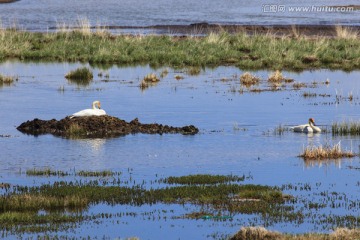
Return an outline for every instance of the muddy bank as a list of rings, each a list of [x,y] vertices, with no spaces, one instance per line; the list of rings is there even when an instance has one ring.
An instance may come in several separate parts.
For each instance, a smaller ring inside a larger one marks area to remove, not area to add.
[[[0,0],[0,4],[3,3],[10,3],[15,2],[20,0]]]
[[[46,120],[36,119],[22,123],[21,125],[17,127],[20,132],[33,135],[50,134],[63,137],[72,138],[102,138],[122,136],[139,133],[150,134],[154,134],[177,133],[185,135],[193,135],[199,132],[199,129],[192,125],[181,127],[174,127],[155,123],[149,124],[143,124],[139,122],[137,118],[129,122],[110,116],[107,115],[103,116],[96,116],[73,118],[66,117],[66,118],[59,120],[54,119],[50,120]]]

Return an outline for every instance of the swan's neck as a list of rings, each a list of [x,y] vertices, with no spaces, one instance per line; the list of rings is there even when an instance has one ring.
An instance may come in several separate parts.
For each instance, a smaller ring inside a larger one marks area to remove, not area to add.
[[[98,105],[98,102],[93,102],[92,107],[92,109],[100,109]]]

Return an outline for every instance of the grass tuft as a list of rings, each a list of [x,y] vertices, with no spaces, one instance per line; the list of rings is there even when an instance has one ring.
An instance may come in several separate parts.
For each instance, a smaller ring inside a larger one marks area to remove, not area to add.
[[[17,81],[17,78],[13,76],[7,76],[0,74],[0,86],[5,85],[11,85],[16,79]]]
[[[269,82],[274,83],[279,83],[285,81],[286,78],[283,75],[281,71],[277,70],[275,72],[271,73],[268,79]]]
[[[260,80],[259,78],[255,76],[248,72],[243,73],[240,77],[240,82],[241,84],[247,86],[245,87],[250,87],[250,86],[259,84]]]
[[[48,168],[44,169],[34,169],[36,168],[29,170],[26,171],[26,175],[29,176],[67,176],[68,174],[62,171],[52,171],[52,170]]]
[[[142,82],[141,82],[139,87],[143,90],[148,88],[148,87],[156,85],[160,80],[155,73],[151,73],[149,74],[148,74],[143,78]]]
[[[348,122],[344,121],[339,123],[337,122],[333,123],[332,126],[332,134],[335,135],[360,135],[360,121],[350,121]]]
[[[263,227],[242,227],[239,232],[238,232],[229,240],[264,240],[262,239],[271,240],[280,239],[281,235],[281,233],[267,230]]]
[[[245,176],[240,177],[231,175],[226,176],[222,175],[209,175],[200,174],[196,175],[192,175],[177,177],[169,177],[165,179],[164,180],[165,183],[172,184],[192,185],[195,184],[214,184],[232,182],[244,181],[245,177]]]
[[[93,75],[92,71],[88,68],[86,67],[82,67],[69,72],[64,76],[69,80],[70,80],[79,84],[89,84],[92,79],[93,79]]]
[[[359,33],[356,31],[350,29],[350,28],[339,25],[336,25],[335,28],[335,30],[337,38],[342,39],[346,39],[355,40],[359,38]]]
[[[309,146],[303,149],[303,153],[299,156],[301,157],[305,160],[317,160],[332,159],[347,158],[351,158],[355,156],[355,154],[351,151],[343,151],[341,148],[340,141],[339,143],[333,146],[325,145],[327,146]]]

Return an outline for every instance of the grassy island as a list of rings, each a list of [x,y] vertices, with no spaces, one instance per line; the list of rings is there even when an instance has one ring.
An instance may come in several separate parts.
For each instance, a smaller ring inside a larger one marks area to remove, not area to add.
[[[150,64],[154,66],[166,65],[174,67],[231,65],[246,69],[278,69],[297,70],[321,68],[340,69],[350,71],[360,68],[360,49],[359,32],[343,27],[337,27],[335,36],[308,36],[299,34],[285,35],[278,35],[274,33],[249,34],[245,32],[231,33],[226,32],[210,33],[204,36],[191,36],[145,35],[114,35],[105,30],[89,29],[78,29],[45,33],[38,33],[9,29],[0,29],[0,61],[12,58],[27,60],[56,61],[83,61],[92,63],[115,64]]]

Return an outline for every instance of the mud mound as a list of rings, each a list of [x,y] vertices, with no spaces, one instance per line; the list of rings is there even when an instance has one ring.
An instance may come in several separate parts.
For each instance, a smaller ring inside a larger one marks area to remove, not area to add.
[[[137,118],[136,118],[130,122],[125,121],[115,117],[106,115],[104,116],[96,116],[73,118],[67,117],[58,121],[57,119],[47,120],[43,120],[35,118],[34,120],[25,122],[16,128],[21,132],[33,135],[47,134],[49,133],[58,136],[73,138],[102,138],[122,136],[129,134],[143,133],[148,134],[181,133],[179,134],[192,135],[196,134],[199,130],[193,125],[181,127],[174,127],[155,123],[151,124],[143,124],[139,122]]]

